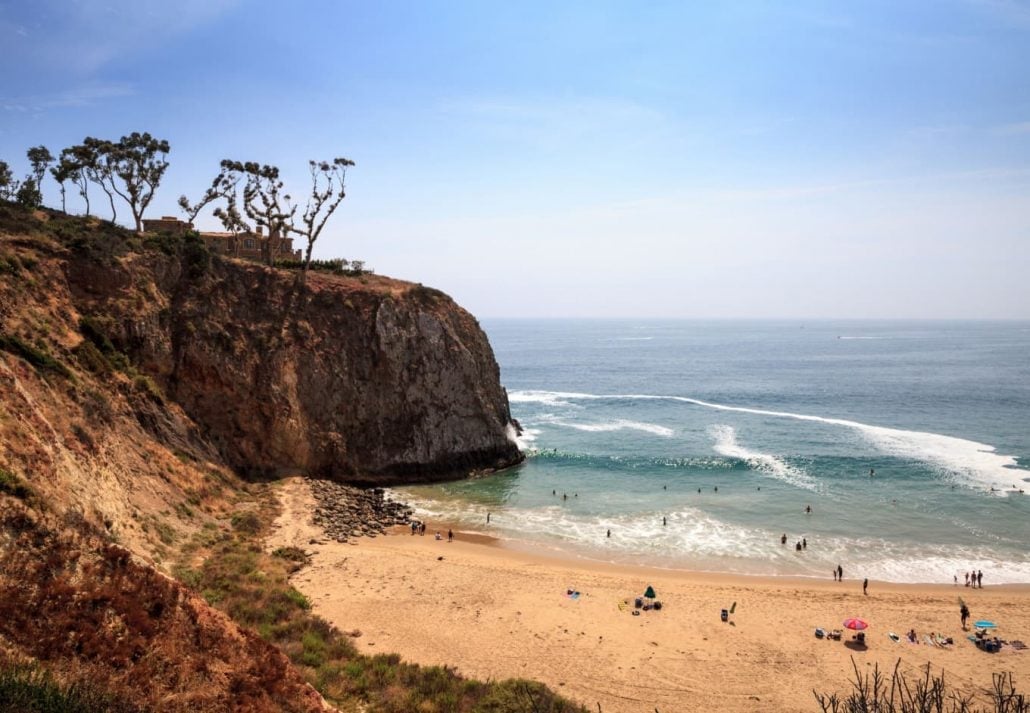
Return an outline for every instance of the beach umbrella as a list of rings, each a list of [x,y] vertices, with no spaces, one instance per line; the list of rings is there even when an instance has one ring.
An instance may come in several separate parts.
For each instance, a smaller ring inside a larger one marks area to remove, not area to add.
[[[648,599],[653,601],[656,597],[655,591],[651,585],[649,585],[646,590],[643,596]]]
[[[990,621],[984,620],[980,620],[974,623],[974,625],[977,628],[987,629],[990,628],[997,628],[996,624]]]
[[[843,626],[848,629],[859,631],[866,629],[868,627],[868,623],[864,620],[860,618],[849,618],[843,621]]]

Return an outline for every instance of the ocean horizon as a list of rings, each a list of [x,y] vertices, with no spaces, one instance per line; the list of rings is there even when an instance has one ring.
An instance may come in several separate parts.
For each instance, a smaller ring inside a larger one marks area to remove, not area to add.
[[[513,541],[601,561],[725,573],[825,577],[840,564],[846,577],[905,582],[963,583],[966,571],[984,571],[984,584],[1030,583],[1030,496],[1019,491],[1030,490],[1030,321],[927,320],[494,320],[482,320],[494,349],[514,417],[523,429],[516,439],[528,458],[522,465],[486,477],[396,490],[425,519],[451,522]]]

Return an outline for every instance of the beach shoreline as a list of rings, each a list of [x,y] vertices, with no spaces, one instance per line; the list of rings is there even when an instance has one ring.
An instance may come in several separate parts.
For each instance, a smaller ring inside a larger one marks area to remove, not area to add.
[[[1022,691],[1030,682],[1030,653],[1007,648],[992,656],[973,647],[960,627],[958,597],[964,598],[976,618],[991,617],[1000,623],[1002,638],[1030,639],[1030,585],[997,585],[975,590],[943,584],[870,582],[868,596],[862,594],[862,581],[766,576],[666,570],[569,558],[550,551],[530,551],[481,532],[457,528],[455,542],[447,542],[447,523],[430,523],[423,537],[400,525],[384,535],[342,543],[327,541],[311,523],[306,482],[297,478],[281,485],[283,512],[269,545],[296,544],[312,553],[311,565],[294,576],[294,585],[312,601],[314,611],[345,631],[361,630],[355,644],[365,653],[396,653],[419,664],[447,665],[476,678],[524,677],[540,681],[594,709],[599,703],[604,711],[782,710],[818,711],[812,690],[844,692],[849,686],[853,657],[860,670],[891,670],[900,659],[902,670],[914,673],[929,663],[936,672],[943,668],[952,684],[978,689],[990,685],[992,672],[1011,671]],[[814,637],[815,628],[835,629],[851,615],[869,620],[868,648]],[[955,640],[950,648],[892,642],[886,633],[904,634],[912,627],[921,635],[938,632]],[[632,615],[633,601],[649,585],[655,588],[664,609]],[[719,615],[737,604],[725,623]]]

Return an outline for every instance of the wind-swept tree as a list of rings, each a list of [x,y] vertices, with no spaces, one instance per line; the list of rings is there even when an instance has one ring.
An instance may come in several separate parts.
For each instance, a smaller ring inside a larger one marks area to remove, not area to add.
[[[63,213],[67,213],[66,200],[66,182],[71,179],[71,167],[65,161],[61,160],[54,166],[50,168],[50,172],[55,181],[59,184],[61,199],[61,209]]]
[[[219,219],[226,231],[230,232],[233,238],[233,251],[234,257],[239,257],[240,251],[240,234],[250,232],[251,228],[243,219],[238,209],[237,196],[235,190],[225,195],[227,204],[224,210],[221,206],[214,208],[213,215]]]
[[[128,136],[123,136],[117,144],[106,143],[103,158],[110,169],[110,183],[112,190],[128,204],[134,220],[136,232],[142,232],[142,218],[169,164],[166,157],[171,148],[168,141],[155,138],[148,133],[134,132]]]
[[[80,167],[84,176],[91,182],[100,186],[108,198],[112,213],[112,222],[116,222],[117,216],[114,199],[115,193],[113,188],[114,176],[110,160],[110,155],[114,145],[109,141],[92,137],[86,137],[81,145],[74,146],[69,149]],[[87,216],[89,211],[87,198]]]
[[[240,174],[227,168],[223,163],[222,170],[213,180],[210,186],[201,197],[196,204],[191,204],[186,195],[181,195],[178,201],[179,206],[187,216],[188,221],[191,225],[203,209],[208,205],[221,198],[225,199],[235,204],[235,198],[236,188],[241,178]]]
[[[0,160],[0,199],[9,200],[13,200],[18,193],[20,182],[13,178],[13,174],[8,164],[4,161]]]
[[[42,181],[46,174],[47,169],[54,160],[54,156],[50,152],[45,146],[41,145],[27,150],[27,157],[30,163],[31,169],[31,178],[35,186],[35,191],[39,194],[37,206],[42,203]]]
[[[347,168],[355,165],[353,161],[346,158],[338,157],[330,161],[309,161],[312,184],[312,189],[301,221],[303,229],[294,231],[307,240],[302,279],[305,279],[309,268],[313,247],[328,220],[345,197],[345,180]]]
[[[245,181],[243,192],[243,205],[245,214],[255,225],[266,229],[268,233],[267,238],[261,243],[265,261],[268,265],[273,265],[278,257],[285,237],[291,232],[296,232],[293,221],[298,206],[292,204],[290,195],[284,193],[284,185],[279,176],[279,169],[275,166],[259,164],[255,162],[244,162],[225,160],[221,163],[223,170],[243,177]]]

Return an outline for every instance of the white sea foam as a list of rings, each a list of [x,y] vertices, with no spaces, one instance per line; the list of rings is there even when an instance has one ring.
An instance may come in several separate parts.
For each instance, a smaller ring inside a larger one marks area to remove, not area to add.
[[[515,442],[519,449],[525,451],[533,448],[532,444],[535,442],[540,433],[540,429],[524,428],[521,435],[517,437]]]
[[[792,466],[774,455],[752,451],[738,444],[736,430],[730,425],[714,425],[709,427],[708,431],[715,441],[712,449],[721,455],[745,461],[752,469],[788,483],[795,486],[815,491],[818,487],[816,481],[802,470]]]
[[[619,337],[614,339],[614,341],[647,341],[655,339],[650,336],[646,337]]]
[[[1030,482],[1030,471],[1018,467],[1015,457],[997,453],[994,446],[966,439],[936,433],[889,428],[843,419],[714,403],[688,397],[633,394],[601,395],[571,392],[517,391],[512,394],[518,402],[567,403],[578,400],[664,400],[691,404],[716,410],[803,421],[850,428],[856,431],[871,444],[883,452],[893,456],[929,463],[948,475],[956,476],[967,484],[999,488],[996,494],[1003,496],[1015,480],[1022,479]]]
[[[673,429],[656,424],[620,419],[597,423],[572,422],[559,419],[555,419],[548,422],[561,426],[587,432],[611,432],[625,430],[634,430],[644,432],[663,437],[670,437],[674,435]]]
[[[878,581],[950,583],[973,566],[984,571],[990,583],[1030,583],[1030,559],[1025,556],[1005,559],[983,547],[905,543],[886,538],[864,537],[821,537],[814,541],[809,532],[809,548],[800,555],[792,544],[806,533],[795,533],[787,547],[779,543],[780,532],[729,523],[693,506],[665,512],[667,524],[663,524],[661,512],[630,513],[608,516],[581,514],[560,505],[508,509],[463,501],[420,497],[417,489],[397,491],[396,496],[414,506],[416,517],[432,522],[441,521],[485,528],[486,513],[491,513],[490,530],[510,539],[551,546],[596,558],[632,563],[755,574],[806,575],[821,578],[838,563],[844,563],[846,579],[862,575]]]

